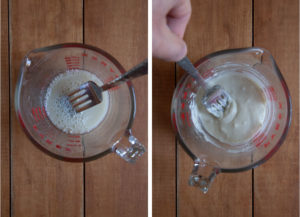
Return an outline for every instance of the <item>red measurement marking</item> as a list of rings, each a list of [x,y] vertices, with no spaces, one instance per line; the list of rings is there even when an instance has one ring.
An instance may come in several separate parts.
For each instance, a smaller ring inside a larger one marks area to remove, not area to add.
[[[278,122],[275,127],[275,130],[279,130],[280,124]]]
[[[43,113],[41,108],[39,107],[38,106],[39,116],[42,118],[40,119],[44,119],[45,118],[44,113]],[[43,109],[44,111],[44,106]]]
[[[60,145],[56,145],[56,148],[61,149],[61,146]]]
[[[206,72],[202,73],[202,77],[205,79],[209,78],[210,77],[214,74],[212,67],[211,69],[207,70]]]
[[[265,133],[264,135],[263,133],[259,135],[254,138],[253,143],[256,143],[256,147],[258,147],[263,143],[266,138]]]
[[[40,111],[40,107],[36,107],[38,108],[32,108],[32,113],[34,117],[34,118],[36,121],[37,123],[41,118],[42,117]]]
[[[277,103],[279,104],[279,108],[282,109],[282,103],[281,102]]]
[[[43,134],[39,134],[39,135],[43,140],[44,136]]]
[[[65,148],[66,151],[71,151],[71,149],[69,148]]]
[[[272,100],[276,101],[277,100],[277,96],[275,90],[273,86],[269,86],[271,87],[267,87],[269,88],[267,89],[271,97],[271,101]]]
[[[47,115],[45,111],[45,107],[43,105],[42,109],[44,118],[45,117],[47,117]]]
[[[92,56],[92,60],[97,60],[97,57],[96,56]]]
[[[79,60],[75,59],[65,59],[66,63],[74,63],[78,64],[81,62]]]
[[[78,135],[68,135],[68,137],[73,138],[80,138],[80,136]]]
[[[273,140],[276,135],[277,134],[272,134],[271,139]]]
[[[183,109],[184,109],[185,104],[183,102],[181,105],[182,110]]]
[[[256,147],[258,147],[263,143],[261,142],[260,142],[256,144]]]
[[[81,144],[67,144],[67,146],[81,146]]]
[[[33,125],[33,127],[36,131],[37,130],[37,126],[35,125]]]
[[[111,67],[110,70],[110,72],[114,73],[114,71]]]
[[[32,108],[32,113],[36,122],[38,122],[40,119],[39,111],[38,108]]]
[[[85,53],[82,53],[82,57],[83,56],[87,57],[89,55]]]
[[[48,138],[46,141],[48,144],[52,144],[52,140],[51,142]]]
[[[40,116],[39,113],[38,108],[35,108],[35,113],[37,117],[38,122],[40,120]]]
[[[37,122],[45,118],[46,116],[45,109],[44,107],[40,108],[42,107],[35,107],[37,108],[32,108],[32,113],[36,122]]]
[[[104,61],[101,61],[101,63],[104,67],[105,66],[108,64]]]
[[[269,142],[265,143],[264,146],[265,148],[269,146],[268,145],[271,143]]]
[[[181,113],[181,118],[183,123],[185,119],[185,114],[183,113]]]
[[[70,69],[79,69],[80,63],[80,58],[77,56],[69,56],[64,58],[67,65],[67,68]]]
[[[280,112],[278,115],[278,119],[281,120],[282,118],[282,114]]]
[[[68,142],[75,143],[80,143],[82,141],[78,140],[68,140]]]
[[[184,94],[183,98],[186,99],[187,97],[187,92],[184,92]]]
[[[36,109],[32,108],[32,114],[36,122],[37,121],[38,121],[35,110]]]
[[[191,127],[191,123],[189,114],[187,113],[186,112],[186,117],[188,126]]]

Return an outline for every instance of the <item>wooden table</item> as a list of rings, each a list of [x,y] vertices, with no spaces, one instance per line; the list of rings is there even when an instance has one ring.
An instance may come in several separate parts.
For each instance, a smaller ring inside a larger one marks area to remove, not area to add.
[[[125,1],[121,0],[112,1],[108,0],[55,0],[47,1],[25,0],[3,0],[1,4],[1,217],[39,217],[43,216],[70,217],[82,216],[91,217],[102,216],[109,217],[118,216],[139,217],[147,215],[147,153],[133,165],[127,163],[115,155],[111,154],[93,161],[82,163],[67,162],[55,159],[37,149],[28,139],[23,132],[16,118],[14,107],[14,93],[21,60],[27,52],[35,48],[66,42],[79,42],[89,44],[101,48],[114,56],[127,70],[147,57],[147,2],[138,0]],[[133,129],[134,133],[143,144],[147,145],[147,77],[139,78],[133,82],[136,91],[137,111]]]
[[[168,63],[158,60],[154,60],[153,69],[153,217],[245,217],[294,217],[299,216],[299,109],[299,40],[298,36],[299,24],[298,20],[299,10],[298,0],[281,1],[277,0],[192,0],[192,16],[185,35],[188,48],[188,55],[193,62],[212,52],[224,49],[257,46],[263,47],[271,51],[277,62],[285,78],[291,93],[293,108],[292,123],[287,138],[281,148],[269,161],[255,169],[246,172],[233,174],[219,174],[206,195],[196,188],[188,186],[188,178],[192,169],[193,162],[177,142],[172,131],[170,113],[170,107],[173,91],[182,71],[173,63]]]

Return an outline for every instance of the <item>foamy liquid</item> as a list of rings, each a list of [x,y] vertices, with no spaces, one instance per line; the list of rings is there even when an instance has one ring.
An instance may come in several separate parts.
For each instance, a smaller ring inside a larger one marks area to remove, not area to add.
[[[82,84],[88,81],[93,81],[100,86],[104,83],[93,74],[84,70],[74,69],[76,70],[69,70],[64,73],[60,74],[52,80],[47,90],[45,101],[45,109],[48,116],[52,123],[58,128],[63,131],[67,133],[74,134],[81,134],[89,132],[97,127],[101,122],[104,118],[108,110],[109,104],[109,97],[108,92],[103,92],[103,101],[99,104],[79,113],[77,113],[72,107],[68,99],[67,95],[71,92],[76,89]]]
[[[263,125],[266,113],[266,101],[261,89],[255,81],[243,75],[236,73],[226,73],[209,81],[209,86],[220,85],[230,94],[232,100],[229,107],[225,110],[223,118],[219,119],[210,114],[202,104],[201,100],[204,93],[202,89],[197,93],[197,100],[198,108],[191,112],[198,114],[192,116],[195,117],[200,116],[204,127],[209,133],[220,141],[229,144],[236,144],[243,143],[249,140]],[[197,124],[197,119],[192,121]]]

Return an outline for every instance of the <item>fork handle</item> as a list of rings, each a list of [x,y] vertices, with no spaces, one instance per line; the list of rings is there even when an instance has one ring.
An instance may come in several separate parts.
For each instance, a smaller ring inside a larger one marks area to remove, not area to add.
[[[148,60],[146,59],[141,63],[131,69],[125,73],[121,75],[121,76],[106,84],[105,84],[101,87],[103,91],[104,91],[119,85],[124,82],[131,80],[134,78],[139,77],[148,73]]]
[[[204,79],[203,79],[199,73],[199,72],[191,62],[187,56],[184,57],[184,58],[177,62],[178,65],[187,72],[194,78],[195,78],[204,89],[208,89],[208,86]]]

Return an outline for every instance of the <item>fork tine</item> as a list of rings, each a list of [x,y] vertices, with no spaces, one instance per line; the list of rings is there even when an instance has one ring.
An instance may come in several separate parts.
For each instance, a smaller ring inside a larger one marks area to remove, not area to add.
[[[68,97],[70,97],[81,91],[82,89],[79,88],[77,89],[72,92],[68,94]]]
[[[91,102],[93,101],[90,102],[86,105],[82,107],[78,108],[80,107],[76,106],[78,107],[74,107],[76,111],[76,112],[80,112],[85,110],[93,106],[94,104]]]
[[[76,89],[67,95],[70,97],[75,94],[81,92],[79,91],[85,90],[86,92],[86,88],[89,88],[89,83],[91,81],[86,82],[81,85],[80,86],[78,89]]]
[[[86,103],[90,101],[92,102],[92,100],[90,98],[86,97],[86,98],[74,103],[75,104],[72,104],[73,107],[77,107],[81,105],[82,104]]]
[[[95,82],[89,81],[80,86],[80,87],[69,94],[68,93],[69,101],[76,112],[80,112],[85,110],[97,104],[101,103],[102,99],[101,91],[103,90],[94,83]]]
[[[72,104],[77,100],[81,98],[83,98],[82,100],[85,100],[86,98],[87,97],[84,98],[84,96],[87,96],[88,97],[87,91],[86,91],[80,95],[73,98],[72,97],[70,98],[69,96],[69,100]]]

